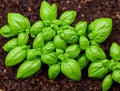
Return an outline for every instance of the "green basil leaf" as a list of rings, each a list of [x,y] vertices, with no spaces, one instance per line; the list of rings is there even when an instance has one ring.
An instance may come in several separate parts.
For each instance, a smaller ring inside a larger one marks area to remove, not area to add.
[[[39,33],[36,37],[33,42],[33,47],[34,49],[39,48],[44,46],[44,39],[41,33]]]
[[[44,25],[42,21],[38,21],[34,23],[31,27],[30,32],[32,37],[34,37],[40,33],[41,31],[42,33],[42,27],[43,29]]]
[[[75,19],[77,14],[76,11],[66,11],[60,16],[60,20],[63,22],[64,22],[69,25],[72,24],[72,23]]]
[[[75,44],[68,46],[65,52],[65,53],[69,55],[70,58],[75,58],[79,55],[81,50],[78,44]]]
[[[72,29],[64,29],[66,30],[60,31],[61,33],[57,34],[61,36],[60,37],[66,41],[66,42],[70,44],[74,44],[78,42],[79,40],[79,38],[75,31]]]
[[[97,43],[99,44],[100,43],[104,42],[110,34],[112,30],[112,25],[113,27],[112,23],[112,19],[108,18],[100,18],[96,20],[95,20],[91,28],[91,31],[88,35],[88,37],[92,40],[93,40]]]
[[[112,74],[112,76],[113,80],[120,84],[120,70],[114,70]]]
[[[41,3],[40,12],[40,16],[43,21],[50,21],[51,19],[51,14],[52,10],[51,12],[51,6],[48,2],[44,1]]]
[[[96,79],[100,79],[104,77],[108,72],[108,68],[104,67],[103,63],[101,62],[97,62],[95,63],[91,63],[88,69],[88,77]],[[109,61],[105,59],[106,60],[101,60],[104,61]]]
[[[87,32],[88,32],[88,34],[92,32],[93,30],[94,23],[99,19],[97,19],[95,20],[89,24]]]
[[[86,56],[85,54],[80,54],[77,59],[77,60],[79,64],[81,69],[85,68],[88,64],[89,62],[89,61]]]
[[[13,49],[18,46],[18,43],[17,38],[14,38],[10,40],[5,44],[4,43],[3,49],[8,52],[12,50]]]
[[[120,46],[116,43],[112,43],[111,47],[110,48],[110,55],[112,58],[113,59],[117,61],[120,59]]]
[[[61,64],[59,63],[55,63],[57,64],[49,65],[48,73],[49,79],[54,79],[59,75],[61,67],[60,68]]]
[[[41,67],[41,59],[39,58],[32,60],[31,61],[27,60],[24,62],[22,64],[19,68],[17,72],[17,78],[27,78],[31,76],[37,72],[38,72]]]
[[[95,62],[105,59],[106,59],[106,55],[104,51],[98,46],[96,45],[91,45],[93,46],[89,46],[86,50],[85,52],[87,57],[90,61]]]
[[[20,33],[18,36],[18,45],[21,46],[26,45],[27,44],[29,39],[29,35],[25,33]]]
[[[81,49],[86,50],[84,49],[88,48],[89,44],[89,39],[88,41],[87,37],[83,36],[80,36],[79,42],[80,46]]]
[[[67,43],[62,39],[61,38],[59,35],[57,35],[54,37],[54,41],[53,41],[56,48],[59,49],[65,50],[67,47]]]
[[[26,55],[26,46],[21,46],[23,47],[17,47],[11,50],[7,55],[5,61],[5,65],[8,66],[13,66],[21,62],[25,59]]]
[[[87,22],[85,21],[82,21],[78,22],[75,26],[75,30],[78,34],[78,35],[82,36],[86,35],[87,27]]]
[[[30,27],[30,21],[26,18],[20,14],[16,13],[8,13],[8,23],[9,25],[11,30],[15,33],[28,32]]]
[[[51,52],[53,53],[43,54],[42,53],[41,58],[44,63],[49,65],[57,63],[58,60],[55,52]]]
[[[49,53],[54,51],[55,49],[55,47],[53,41],[50,41],[48,42],[43,46],[42,51],[44,53]]]
[[[10,29],[9,25],[5,25],[0,29],[0,33],[2,36],[7,38],[16,36],[16,34]]]
[[[49,41],[53,39],[56,34],[56,33],[53,29],[49,27],[46,27],[42,29],[42,34],[45,41]]]
[[[69,59],[69,61],[65,62],[64,60],[61,64],[61,70],[64,75],[69,78],[73,80],[78,81],[81,79],[81,72],[80,67],[78,62],[73,59]]]
[[[28,49],[27,52],[27,60],[32,60],[36,58],[37,56],[41,55],[41,48],[37,48],[39,49]]]
[[[116,65],[116,69],[119,70],[120,70],[120,62],[117,62]]]
[[[60,49],[56,49],[56,55],[59,56],[64,54],[64,50]]]
[[[51,9],[51,20],[55,20],[57,17],[57,6],[54,2],[54,4],[52,4]]]
[[[113,82],[111,74],[109,75],[107,75],[104,79],[102,83],[102,91],[108,91],[112,85]]]
[[[117,69],[117,62],[113,61],[115,60],[110,60],[109,63],[105,63],[106,67],[111,71],[113,71]]]
[[[70,58],[68,54],[64,53],[64,54],[57,55],[58,59],[61,61],[68,61]]]

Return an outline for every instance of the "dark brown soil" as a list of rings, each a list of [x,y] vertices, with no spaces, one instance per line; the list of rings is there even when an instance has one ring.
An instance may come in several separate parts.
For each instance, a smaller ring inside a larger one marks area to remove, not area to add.
[[[49,80],[47,74],[47,67],[41,69],[38,73],[31,77],[27,79],[16,79],[16,72],[18,68],[18,66],[12,67],[5,67],[4,63],[5,57],[7,53],[4,51],[3,51],[2,47],[8,39],[4,38],[1,35],[0,37],[0,91],[101,91],[101,84],[102,80],[94,80],[87,77],[87,68],[82,71],[83,75],[82,74],[82,79],[78,82],[73,81],[67,78],[63,75],[61,74],[54,80]],[[108,50],[112,42],[116,42],[120,44],[120,0],[48,0],[49,3],[56,3],[58,7],[58,15],[59,17],[61,13],[66,10],[76,10],[77,12],[77,17],[74,23],[75,23],[78,21],[84,20],[90,22],[95,19],[101,17],[109,17],[113,19],[114,28],[109,38],[101,45],[107,54],[109,55],[109,51]],[[0,27],[1,27],[6,24],[7,24],[7,13],[10,12],[18,12],[29,18],[32,24],[38,20],[39,19],[39,7],[42,0],[0,0]],[[113,85],[110,90],[113,91],[120,91],[120,85],[114,82]]]

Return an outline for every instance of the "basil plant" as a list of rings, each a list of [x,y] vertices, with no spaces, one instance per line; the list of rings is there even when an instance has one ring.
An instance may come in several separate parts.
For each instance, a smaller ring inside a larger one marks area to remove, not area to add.
[[[109,60],[105,58],[100,60],[99,58],[100,61],[96,61],[90,64],[89,68],[88,69],[88,77],[96,79],[100,79],[104,78],[102,84],[102,90],[104,91],[108,91],[111,87],[113,83],[113,81],[114,81],[120,84],[120,79],[119,81],[120,77],[120,61],[119,63],[120,59],[120,47],[117,43],[113,42],[110,48],[110,55],[111,59]]]
[[[29,19],[18,13],[8,13],[8,24],[7,24],[0,28],[0,35],[1,35],[6,38],[10,38],[8,42],[4,44],[3,49],[8,53],[5,59],[5,65],[8,66],[14,66],[18,64],[21,64],[17,71],[17,73],[16,77],[19,78],[27,78],[33,75],[39,71],[42,66],[42,64],[44,64],[48,66],[48,75],[49,79],[53,80],[54,79],[60,74],[60,71],[62,73],[67,77],[72,80],[78,81],[80,80],[82,75],[81,70],[85,68],[88,64],[90,64],[89,68],[88,69],[88,77],[96,79],[100,79],[104,78],[102,85],[102,87],[103,91],[105,91],[109,89],[114,81],[120,83],[120,62],[119,64],[120,56],[120,48],[118,44],[114,42],[111,46],[110,51],[111,60],[106,59],[107,57],[105,53],[100,46],[100,43],[104,42],[107,39],[111,32],[113,24],[112,25],[112,20],[109,18],[100,18],[95,20],[91,23],[89,24],[85,21],[80,21],[75,24],[75,26],[72,26],[75,19],[77,15],[77,12],[73,10],[69,10],[64,12],[59,16],[61,17],[57,17],[57,13],[58,11],[56,3],[50,4],[47,1],[43,0],[41,3],[39,11],[40,20],[38,20],[31,25]],[[33,39],[33,41],[30,40]]]

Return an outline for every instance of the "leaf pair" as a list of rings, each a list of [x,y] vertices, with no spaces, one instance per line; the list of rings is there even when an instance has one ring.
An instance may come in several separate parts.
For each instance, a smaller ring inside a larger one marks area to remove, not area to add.
[[[56,50],[57,55],[60,60],[62,61],[61,64],[61,70],[64,75],[73,80],[78,81],[80,80],[81,76],[81,71],[79,63],[75,60],[74,60],[77,56],[78,58],[78,54],[79,55],[81,50],[78,44],[75,44],[68,46],[65,51],[65,54],[63,50],[59,49]]]
[[[40,54],[38,54],[42,56],[41,57],[42,61],[46,64],[50,64],[48,65],[56,63],[57,61],[58,60],[56,55],[55,52],[53,52],[55,49],[54,43],[51,41],[50,41],[45,44],[43,43],[45,43],[44,40],[42,33],[39,33],[36,37],[33,42],[33,48],[35,49],[37,49],[41,48],[41,50],[39,50]],[[37,57],[36,53],[35,54]]]
[[[102,90],[104,91],[108,91],[112,85],[113,81],[113,80],[120,84],[120,70],[114,70],[112,73],[112,74],[107,75],[104,79],[102,83]]]
[[[48,2],[44,1],[41,3],[40,10],[40,16],[43,21],[49,21],[49,22],[55,19],[56,19],[57,15],[57,8],[56,4],[54,4],[50,5]]]
[[[0,34],[5,37],[8,38],[9,37],[13,37],[20,33],[25,32],[29,33],[30,23],[30,21],[25,17],[20,14],[16,13],[8,13],[8,25],[3,26],[0,30]]]
[[[28,42],[29,38],[28,34],[24,33],[20,33],[20,35],[19,33],[17,38],[14,38],[8,41],[3,47],[4,50],[8,52],[17,47],[20,46],[26,45]]]
[[[42,53],[41,58],[44,63],[50,65],[50,64],[54,64],[57,63],[58,60],[55,52],[54,53],[55,48],[54,43],[51,41],[47,43],[43,46],[42,51]]]
[[[80,67],[78,62],[73,59],[68,59],[70,60],[67,60],[63,62],[60,63],[59,61],[58,63],[51,65],[49,65],[48,74],[48,75],[50,79],[54,79],[59,75],[60,71],[61,70],[64,75],[73,80],[78,81],[81,79],[81,72]]]
[[[65,53],[64,52],[64,51],[63,51],[59,49],[60,50],[57,49],[56,51],[59,59],[62,61],[66,60],[68,58],[72,58],[73,59],[77,58],[80,53],[81,50],[78,44],[73,44],[71,45],[66,48]],[[59,52],[60,52],[60,53],[59,54]]]

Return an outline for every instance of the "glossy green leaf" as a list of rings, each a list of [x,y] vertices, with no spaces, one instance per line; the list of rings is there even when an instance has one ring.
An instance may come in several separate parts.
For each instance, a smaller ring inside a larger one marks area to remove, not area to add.
[[[48,73],[49,79],[54,79],[59,75],[61,67],[61,64],[59,63],[55,63],[57,64],[49,65]]]
[[[112,85],[113,82],[111,74],[110,74],[108,75],[104,78],[104,79],[102,83],[102,91],[108,91]]]
[[[57,17],[57,6],[54,2],[54,4],[52,4],[51,9],[51,20],[55,20]]]
[[[79,55],[81,50],[78,44],[75,44],[68,46],[65,52],[65,53],[69,55],[70,58],[75,58]]]
[[[21,62],[25,59],[26,55],[26,48],[28,47],[25,46],[21,46],[23,47],[17,47],[11,50],[7,55],[5,61],[5,65],[8,66],[13,66]]]
[[[41,33],[39,33],[35,38],[33,42],[33,48],[39,48],[44,46],[44,39]]]
[[[111,47],[110,48],[110,55],[112,58],[113,59],[117,61],[120,59],[120,46],[116,43],[112,43]]]
[[[22,63],[22,66],[21,64],[17,72],[17,78],[27,78],[31,76],[37,72],[38,72],[41,67],[41,59],[37,58],[38,59],[30,60],[26,60],[26,61]]]
[[[89,47],[89,39],[88,41],[87,37],[83,36],[80,36],[79,42],[80,46],[80,48],[84,50]]]
[[[82,21],[78,22],[75,26],[75,30],[78,34],[78,35],[82,36],[86,35],[87,27],[87,22],[85,21]]]
[[[53,41],[56,48],[59,49],[65,50],[67,47],[67,43],[62,39],[61,38],[59,35],[57,35],[54,37],[54,41]]]
[[[117,61],[116,63],[113,59],[108,62],[110,63],[105,63],[106,67],[111,71],[113,71],[117,69]]]
[[[51,14],[52,10],[51,12],[51,6],[48,2],[44,1],[42,1],[40,8],[40,16],[43,21],[50,21],[51,19]]]
[[[64,75],[69,78],[73,80],[78,81],[81,79],[81,72],[79,63],[73,59],[69,59],[68,61],[63,61],[61,64],[61,70]]]
[[[57,57],[64,54],[64,50],[60,49],[56,49],[56,53]]]
[[[77,59],[77,60],[79,64],[81,69],[85,68],[88,64],[89,62],[89,61],[86,56],[85,54],[80,54]]]
[[[18,45],[21,46],[26,45],[28,43],[29,39],[29,35],[25,33],[20,33],[18,36]]]
[[[55,50],[55,46],[53,42],[54,41],[50,41],[48,42],[44,45],[42,49],[42,53],[49,53],[54,51]]]
[[[120,62],[117,62],[116,65],[116,69],[119,70],[120,70]]]
[[[27,52],[27,60],[32,60],[41,55],[41,48],[37,48],[39,49],[28,49]]]
[[[28,33],[30,26],[30,21],[22,15],[18,13],[8,13],[8,23],[10,27],[11,30],[15,33],[27,32]]]
[[[113,80],[120,84],[120,70],[114,70],[112,74],[112,76]]]
[[[2,28],[1,26],[0,33],[3,37],[10,38],[8,37],[13,37],[17,34],[15,33],[10,29],[9,25],[4,25]]]
[[[56,34],[56,33],[53,29],[49,27],[46,27],[42,29],[42,34],[45,41],[49,41],[53,39]]]
[[[97,44],[98,42],[98,44],[103,42],[107,39],[110,34],[112,30],[112,25],[113,27],[112,23],[112,19],[108,18],[98,18],[100,19],[96,19],[94,22],[94,24],[93,22],[90,29],[91,31],[88,35],[88,37],[92,40],[94,40]]]
[[[60,20],[63,22],[64,22],[69,25],[72,24],[72,23],[75,19],[77,14],[76,11],[66,11],[60,16]]]
[[[104,77],[108,72],[108,68],[104,67],[103,63],[101,62],[94,62],[96,63],[91,63],[88,69],[88,77],[96,79],[100,79]],[[109,61],[105,59],[106,60],[101,60],[104,61]]]
[[[87,32],[88,34],[92,32],[93,31],[93,27],[95,22],[97,19],[93,21],[88,25],[88,29]]]
[[[97,45],[91,45],[93,46],[89,46],[86,50],[85,52],[88,59],[93,62],[96,62],[101,60],[106,59],[106,55],[104,51]]]
[[[38,21],[34,23],[31,27],[30,32],[32,37],[34,37],[40,33],[41,31],[42,33],[42,28],[44,27],[44,23],[42,21]]]
[[[79,40],[79,38],[76,32],[72,29],[66,29],[60,32],[62,33],[59,33],[60,37],[66,41],[66,42],[70,44],[74,44],[78,42]]]
[[[43,54],[42,53],[41,58],[44,63],[49,65],[57,63],[58,60],[56,55],[55,52],[51,52],[53,53]]]
[[[18,43],[17,38],[14,38],[10,40],[5,44],[4,43],[3,49],[8,52],[12,50],[13,49],[18,46]]]

